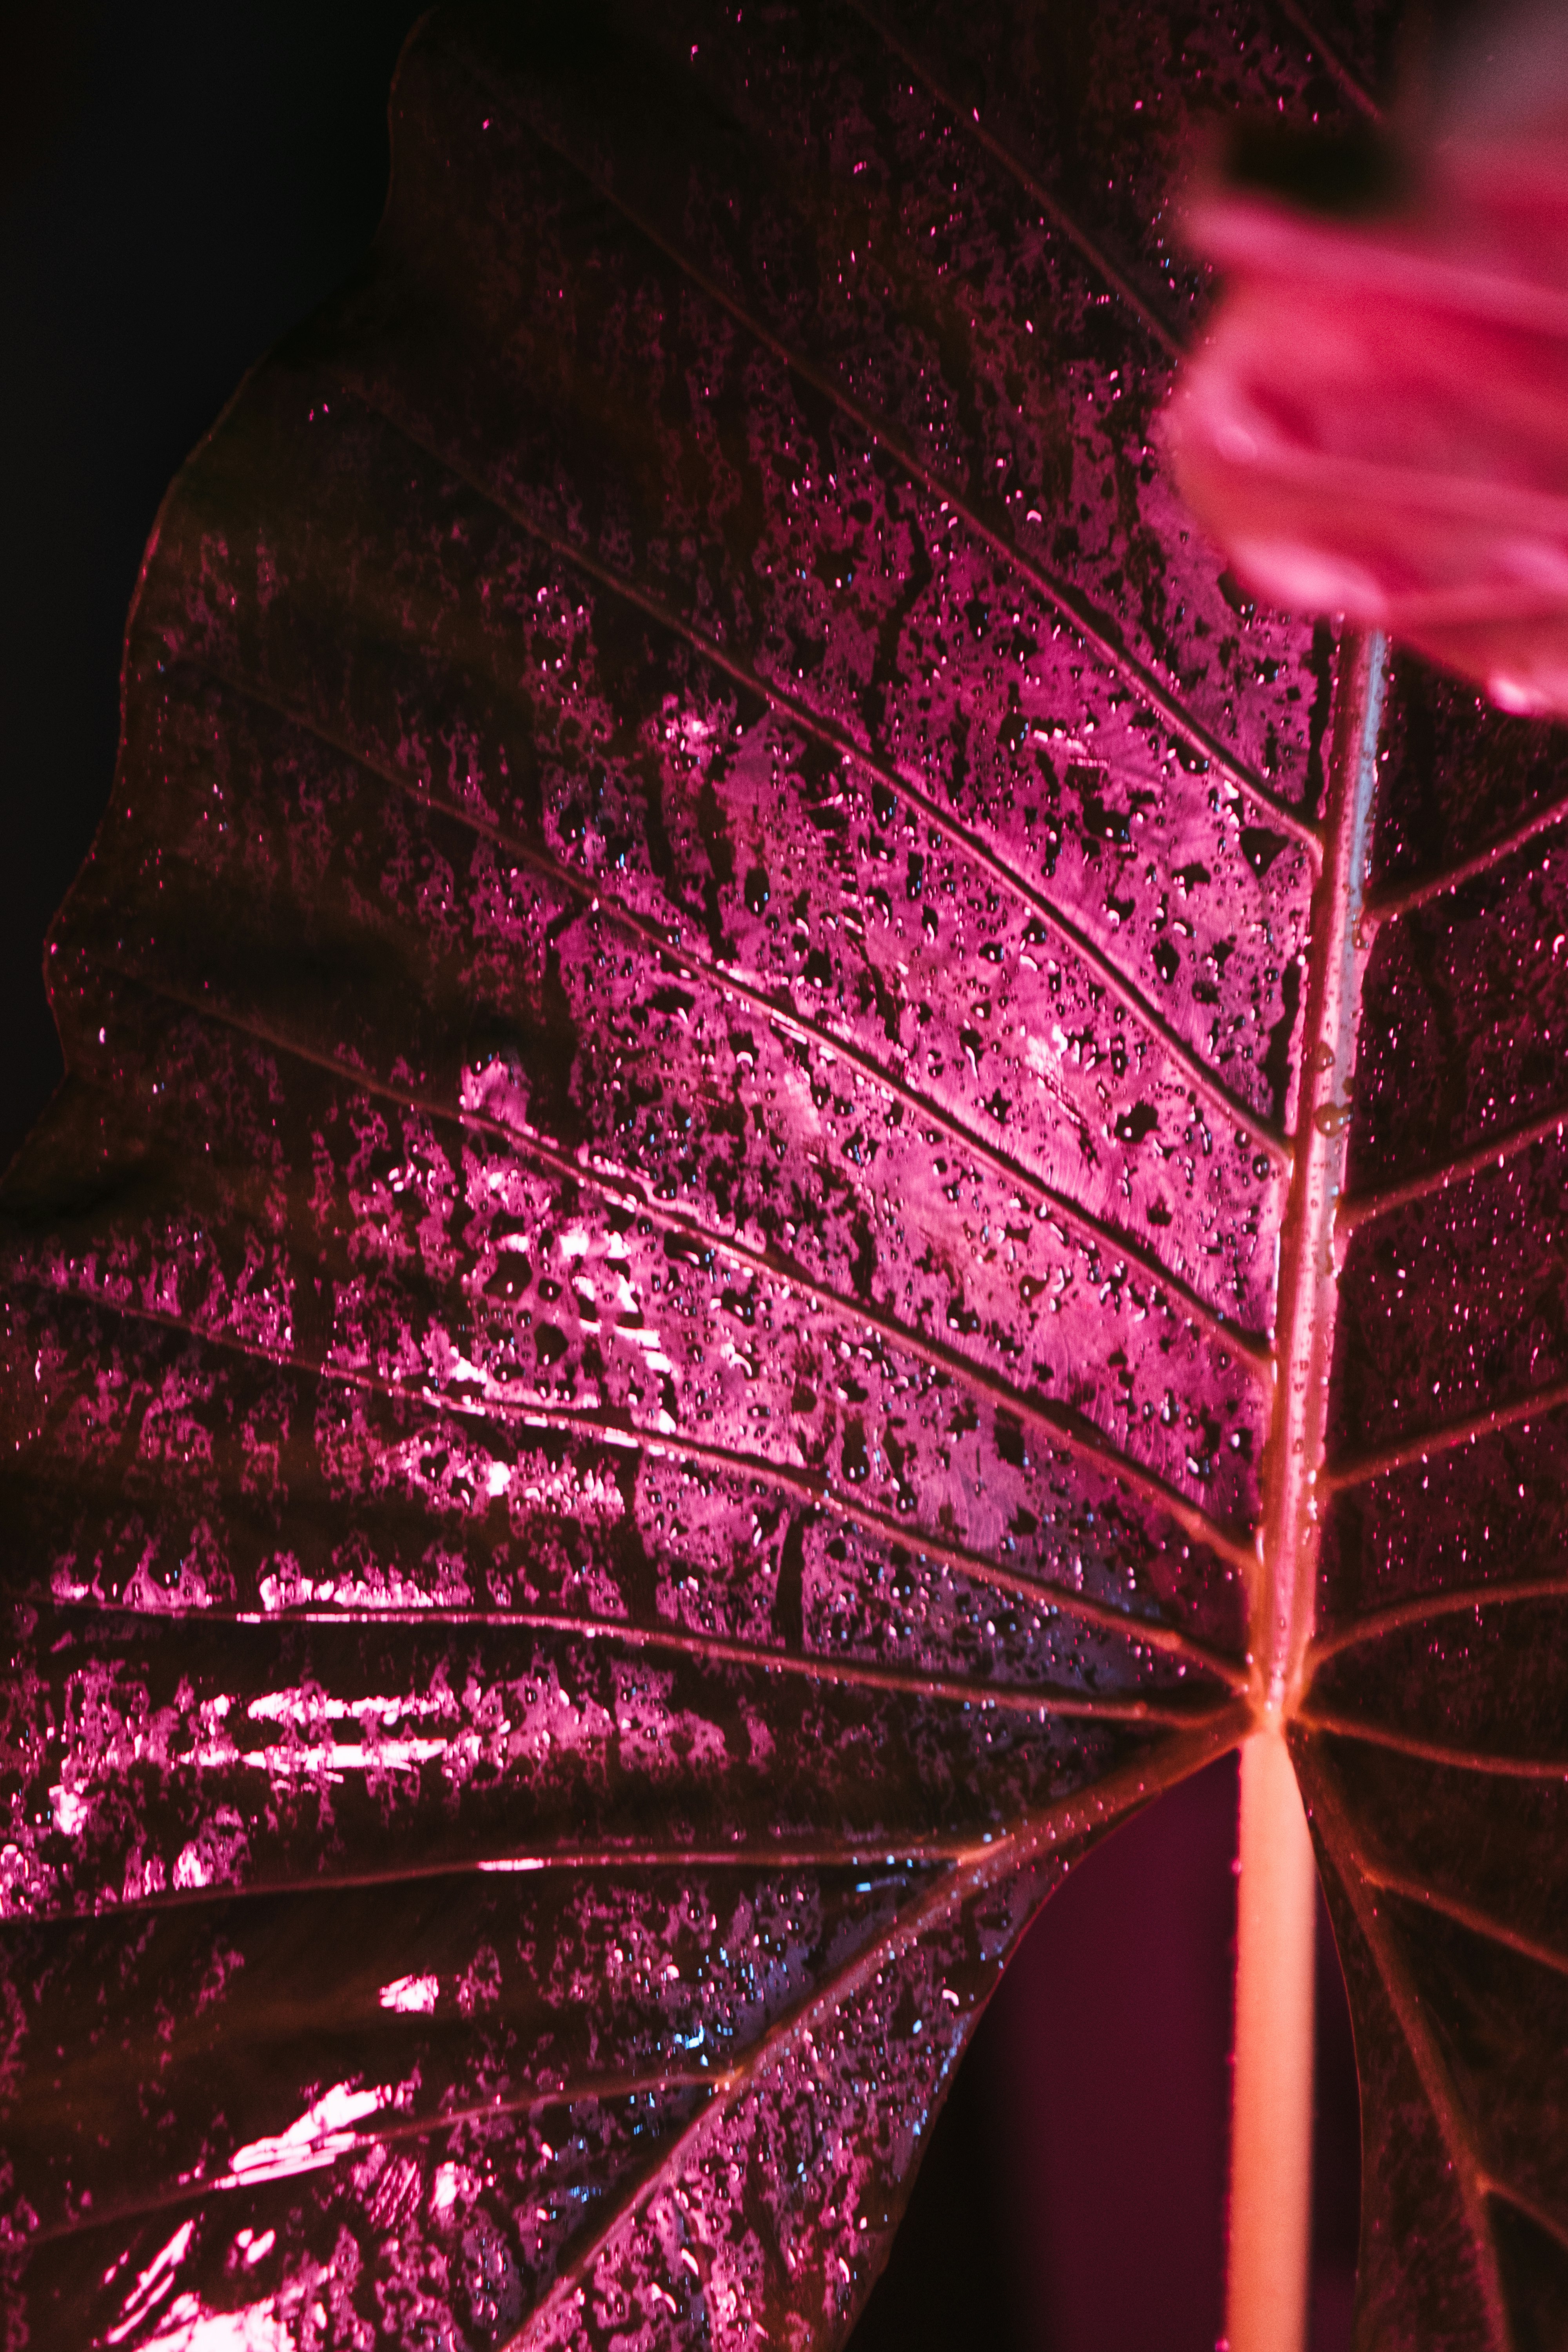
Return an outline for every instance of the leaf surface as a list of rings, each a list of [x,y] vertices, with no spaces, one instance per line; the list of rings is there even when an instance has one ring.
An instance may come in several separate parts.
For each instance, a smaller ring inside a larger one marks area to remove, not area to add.
[[[1398,667],[1384,720],[1378,650],[1253,608],[1184,519],[1152,436],[1203,286],[1173,255],[1165,194],[1206,108],[1324,112],[1340,101],[1306,34],[1251,12],[933,5],[609,11],[576,34],[475,10],[431,19],[399,74],[389,215],[361,279],[254,374],[169,494],[132,617],[115,801],[50,947],[68,1078],[6,1184],[6,1579],[18,1652],[5,1725],[8,2256],[16,2322],[37,2342],[150,2346],[838,2342],[877,2271],[951,2071],[1012,1943],[1075,1858],[1128,1811],[1247,1734],[1289,1619],[1292,1729],[1354,2002],[1368,2156],[1361,2330],[1379,2346],[1545,2343],[1567,2309],[1562,2152],[1563,1637],[1555,1444],[1568,1380],[1554,1245],[1563,1029],[1558,739]]]

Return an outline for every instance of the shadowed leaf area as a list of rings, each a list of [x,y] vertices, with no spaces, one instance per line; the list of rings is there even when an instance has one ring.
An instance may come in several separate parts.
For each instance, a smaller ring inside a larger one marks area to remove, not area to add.
[[[1332,748],[1355,720],[1332,630],[1255,610],[1181,513],[1154,424],[1207,292],[1178,246],[1170,193],[1204,124],[1244,111],[1345,126],[1352,101],[1293,22],[1251,7],[657,5],[571,13],[437,9],[395,83],[390,209],[360,277],[254,373],[169,493],[131,619],[114,799],[49,950],[68,1078],[5,1188],[4,1574],[16,1657],[4,1717],[5,2266],[11,2342],[173,2351],[842,2344],[879,2269],[960,2053],[1028,1918],[1091,1843],[1248,1730],[1268,1550],[1279,1265],[1289,1258],[1328,855],[1355,780]],[[1366,2150],[1358,2343],[1436,2351],[1557,2344],[1568,2328],[1568,1799],[1563,1075],[1568,918],[1562,740],[1396,661],[1383,720],[1339,1276],[1309,1336],[1329,1382],[1315,1627],[1291,1727],[1355,2017]],[[1338,49],[1369,72],[1388,27],[1344,8]]]

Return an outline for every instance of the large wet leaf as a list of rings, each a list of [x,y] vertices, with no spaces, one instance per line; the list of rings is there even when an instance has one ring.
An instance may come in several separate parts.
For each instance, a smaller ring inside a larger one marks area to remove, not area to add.
[[[401,70],[389,219],[360,283],[254,376],[170,494],[132,616],[114,804],[50,949],[68,1077],[7,1186],[5,1578],[18,1652],[5,1733],[6,2200],[13,2341],[159,2347],[835,2343],[866,2294],[975,2013],[1031,1912],[1093,1839],[1282,1703],[1312,1812],[1355,2012],[1366,2144],[1362,2340],[1460,2347],[1552,2342],[1568,2315],[1564,1801],[1563,1045],[1568,1000],[1561,740],[1402,667],[1384,693],[1381,649],[1256,612],[1190,530],[1161,470],[1153,423],[1201,298],[1163,210],[1195,116],[1247,103],[1304,121],[1345,101],[1292,20],[1234,9],[672,5],[526,28],[511,14],[437,16]]]

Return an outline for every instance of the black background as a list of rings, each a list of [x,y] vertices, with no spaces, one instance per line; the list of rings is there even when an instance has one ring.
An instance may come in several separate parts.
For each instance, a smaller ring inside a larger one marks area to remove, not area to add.
[[[44,930],[87,850],[109,792],[116,740],[121,630],[146,540],[169,478],[258,358],[347,274],[375,231],[388,173],[385,98],[402,40],[420,12],[404,0],[233,1],[138,7],[57,0],[0,16],[0,310],[4,336],[0,547],[0,1161],[10,1158],[60,1077],[60,1058],[41,980]],[[937,2129],[895,2255],[854,2337],[856,2352],[972,2347],[997,2352],[1209,2352],[1221,2326],[1237,1771],[1232,1759],[1118,1832],[1041,1916],[987,2015]],[[1347,2347],[1358,2198],[1356,2096],[1342,1989],[1321,1919],[1319,2099],[1312,2352]]]

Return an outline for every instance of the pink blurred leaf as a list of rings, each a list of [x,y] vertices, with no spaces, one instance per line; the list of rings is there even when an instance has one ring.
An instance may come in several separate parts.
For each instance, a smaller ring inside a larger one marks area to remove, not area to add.
[[[1308,208],[1247,181],[1212,185],[1191,205],[1186,226],[1194,246],[1225,273],[1227,290],[1180,385],[1167,427],[1182,491],[1254,593],[1301,612],[1334,612],[1383,630],[1480,686],[1507,710],[1568,712],[1568,59],[1555,11],[1489,12],[1448,69],[1458,89],[1429,129],[1386,140],[1401,184],[1381,203],[1346,216]]]

